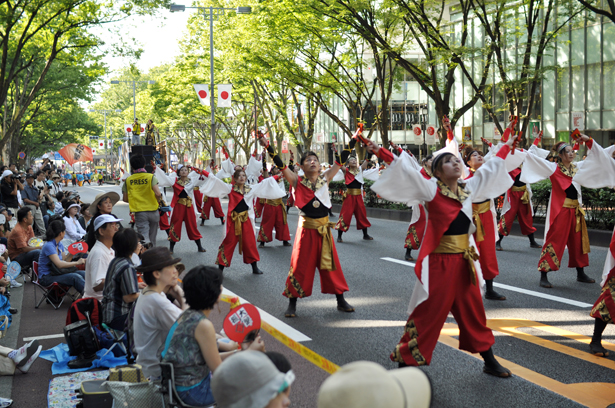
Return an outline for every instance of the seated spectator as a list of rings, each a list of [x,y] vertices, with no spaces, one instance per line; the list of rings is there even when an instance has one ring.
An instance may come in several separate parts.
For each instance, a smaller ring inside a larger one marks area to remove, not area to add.
[[[42,346],[40,346],[38,340],[33,340],[16,350],[11,349],[0,345],[0,375],[13,375],[16,369],[23,373],[27,373],[35,360],[37,359],[42,349]]]
[[[211,390],[210,381],[211,374],[219,367],[223,359],[235,354],[239,350],[223,353],[219,353],[217,345],[215,328],[208,318],[213,308],[218,302],[222,292],[223,273],[217,268],[205,266],[197,266],[188,272],[184,279],[184,289],[186,301],[190,307],[182,314],[169,331],[161,357],[162,361],[173,363],[176,389],[180,397],[186,404],[196,406],[206,406],[214,403],[214,397]],[[258,335],[255,340],[246,348],[250,350],[257,350],[264,351],[264,344]]]
[[[388,371],[377,363],[365,361],[356,361],[343,366],[335,373],[324,381],[319,390],[317,402],[319,408],[335,408],[342,407],[365,408],[381,407],[394,408],[429,408],[431,400],[431,384],[426,374],[416,367],[409,367]]]
[[[0,194],[1,194],[3,203],[10,209],[15,213],[19,207],[18,194],[19,190],[23,190],[23,186],[20,181],[16,178],[10,170],[5,170],[0,177]]]
[[[81,206],[80,212],[81,216],[77,219],[82,228],[87,231],[87,228],[92,218],[92,216],[89,211],[90,204],[88,203],[82,203]]]
[[[264,353],[252,351],[245,351],[231,357],[224,361],[217,369],[211,381],[211,386],[218,408],[269,408],[290,407],[289,393],[291,385],[295,377],[291,370],[287,373],[281,373],[270,359]],[[337,408],[354,408],[354,405],[339,405]],[[389,407],[382,404],[377,404],[372,407]]]
[[[284,374],[289,372],[292,368],[290,363],[286,357],[282,354],[277,352],[271,351],[264,352],[269,359],[273,362],[277,369]]]
[[[64,220],[66,227],[66,234],[67,238],[73,242],[81,240],[85,236],[86,232],[78,223],[77,215],[80,209],[80,204],[73,203],[68,206],[64,214]]]
[[[18,210],[17,217],[18,222],[9,235],[7,245],[8,255],[12,261],[16,261],[20,264],[22,268],[29,268],[32,266],[32,262],[37,260],[41,252],[41,247],[31,247],[27,244],[30,239],[35,237],[32,227],[34,219],[31,209],[29,207],[25,207]]]
[[[140,290],[146,287],[146,283],[138,282],[137,273],[131,258],[133,254],[139,252],[141,245],[135,232],[131,229],[124,229],[115,233],[113,240],[113,245],[116,249],[114,258],[109,265],[104,283],[103,298],[102,302],[103,312],[103,322],[112,328],[119,331],[123,331],[125,326],[125,322],[132,306],[139,296]],[[110,215],[104,215],[97,218],[97,222],[106,217],[114,217]]]
[[[40,251],[38,272],[40,283],[45,286],[51,285],[54,282],[65,285],[74,287],[79,293],[83,293],[85,282],[85,272],[81,270],[76,270],[75,272],[65,273],[58,275],[51,274],[51,261],[58,269],[69,268],[85,264],[84,257],[71,263],[72,256],[68,253],[62,258],[65,249],[61,242],[65,236],[65,225],[63,221],[57,220],[50,222],[47,232],[46,242]]]
[[[118,202],[120,198],[118,193],[113,192],[106,193],[102,193],[97,195],[94,200],[91,204],[89,208],[92,215],[92,219],[90,220],[90,224],[86,230],[87,234],[85,240],[90,248],[95,244],[95,235],[92,231],[93,223],[98,216],[104,214],[112,214],[113,206]]]
[[[137,355],[136,362],[142,366],[145,377],[151,380],[159,380],[161,375],[157,353],[164,343],[169,330],[182,313],[182,309],[187,308],[183,298],[183,290],[177,285],[178,273],[175,265],[180,262],[181,258],[173,258],[168,247],[155,247],[143,253],[141,266],[137,267],[137,272],[143,273],[143,279],[147,286],[142,292],[135,306],[134,314],[133,335],[135,348]],[[178,303],[179,307],[168,299],[167,293]]]
[[[87,259],[85,270],[85,284],[84,297],[93,297],[100,301],[103,299],[103,290],[108,269],[115,256],[115,252],[112,248],[113,244],[113,238],[119,227],[119,219],[111,215],[106,215],[97,218],[94,227],[94,232],[97,240],[94,246],[90,250]]]
[[[63,200],[65,199],[65,195],[64,192],[60,191],[60,192],[56,193],[55,197],[56,201],[54,205],[54,214],[57,215],[61,215],[64,213],[65,209],[63,205]]]
[[[12,218],[9,214],[9,210],[4,206],[0,203],[0,215],[4,215],[5,219],[4,223],[0,224],[0,244],[7,245],[8,243],[8,236],[10,232],[10,227],[9,223]]]

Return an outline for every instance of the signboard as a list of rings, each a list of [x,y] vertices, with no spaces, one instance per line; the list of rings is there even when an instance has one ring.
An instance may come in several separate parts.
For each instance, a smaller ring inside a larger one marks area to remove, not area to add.
[[[288,153],[288,142],[285,140],[283,140],[282,143],[282,153]]]
[[[63,160],[62,156],[57,152],[55,152],[54,155],[54,160]]]
[[[572,120],[572,128],[575,129],[582,131],[584,130],[584,112],[571,112]]]
[[[540,122],[536,121],[532,121],[529,123],[528,132],[528,141],[531,138],[532,141],[537,138],[538,138],[540,131]]]
[[[331,143],[337,143],[337,132],[331,132],[330,135],[331,139]]]
[[[434,125],[429,124],[426,128],[426,134],[425,138],[426,140],[426,144],[430,145],[434,145],[438,143],[438,138],[436,126]]]
[[[414,143],[418,145],[420,145],[423,143],[422,130],[420,125],[418,124],[414,124],[413,127]]]
[[[324,141],[324,137],[323,133],[319,133],[315,135],[316,137],[316,142],[319,143],[323,143]]]
[[[23,158],[24,160],[26,156],[24,152],[19,152],[18,157],[23,160]]]
[[[462,127],[462,141],[465,143],[471,143],[472,141],[472,136],[471,127]]]

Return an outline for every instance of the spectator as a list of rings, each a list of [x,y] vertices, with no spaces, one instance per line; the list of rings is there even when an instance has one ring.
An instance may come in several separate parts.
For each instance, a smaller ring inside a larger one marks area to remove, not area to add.
[[[165,247],[157,247],[146,251],[142,256],[142,265],[136,269],[143,274],[143,279],[147,286],[142,292],[135,306],[133,330],[134,343],[137,354],[136,362],[142,366],[144,375],[151,380],[158,380],[161,376],[157,352],[164,343],[169,330],[182,313],[182,309],[187,308],[183,298],[183,291],[177,284],[178,275],[176,265],[181,259],[172,257],[169,249]],[[179,307],[169,300],[165,291],[178,303]]]
[[[12,261],[16,261],[20,264],[22,268],[29,268],[32,266],[32,262],[37,260],[41,252],[41,247],[30,247],[28,243],[30,239],[35,237],[32,227],[34,220],[31,209],[28,207],[24,207],[17,212],[17,220],[18,222],[9,235],[7,244],[8,254]]]
[[[61,184],[61,176],[54,172],[51,175],[51,177],[52,183],[50,187],[50,191],[53,196],[58,196],[56,195],[60,192],[64,190]]]
[[[115,252],[112,248],[113,244],[113,238],[119,227],[119,219],[111,215],[105,215],[97,218],[94,227],[94,232],[97,240],[94,246],[90,250],[87,260],[85,271],[85,284],[84,297],[93,297],[102,302],[103,297],[103,290],[105,283],[105,278],[110,264],[115,256]]]
[[[0,375],[13,375],[16,369],[23,373],[27,373],[33,363],[38,357],[42,349],[37,340],[33,340],[16,350],[11,349],[0,345]]]
[[[74,203],[67,206],[63,219],[66,225],[66,232],[67,238],[73,242],[81,240],[85,236],[86,232],[81,226],[78,222],[77,218],[80,208],[79,204]]]
[[[63,200],[65,199],[65,195],[64,192],[60,191],[55,195],[56,201],[54,207],[54,214],[57,215],[63,215],[63,214],[65,210],[63,204]]]
[[[137,118],[136,117],[132,126],[133,127],[132,132],[132,136],[131,145],[139,145],[140,143],[140,139],[141,127]]]
[[[82,228],[87,231],[87,229],[91,221],[92,217],[91,213],[89,211],[90,204],[88,203],[82,203],[81,206],[80,212],[81,216],[79,217],[78,221]]]
[[[92,214],[92,218],[90,221],[90,225],[86,229],[87,233],[86,238],[86,242],[90,248],[93,247],[96,241],[95,235],[93,231],[93,224],[98,216],[105,214],[112,214],[113,207],[119,200],[119,195],[114,192],[110,192],[106,193],[102,193],[97,195],[90,206],[90,211]]]
[[[3,204],[0,204],[0,215],[4,215],[5,219],[4,223],[0,224],[0,244],[2,244],[6,246],[8,243],[8,237],[10,230],[10,228],[9,223],[12,218],[12,216],[8,214],[8,210],[4,206]]]
[[[83,293],[85,282],[85,272],[81,270],[55,275],[51,274],[51,261],[58,269],[69,268],[85,264],[84,257],[71,263],[72,256],[68,252],[62,259],[62,254],[66,251],[61,241],[64,240],[66,227],[63,221],[57,220],[50,222],[46,238],[47,241],[40,252],[38,270],[39,280],[42,285],[47,286],[52,284],[53,282],[74,287],[79,293]]]
[[[285,374],[291,370],[291,365],[287,358],[283,354],[276,352],[270,351],[264,352],[267,356],[274,364],[279,371]]]
[[[388,371],[376,363],[364,361],[356,361],[343,366],[335,373],[324,381],[319,390],[317,403],[319,408],[335,408],[342,407],[365,408],[381,407],[394,408],[426,408],[430,406],[431,396],[431,384],[426,374],[416,367],[409,367]]]
[[[34,169],[31,167],[26,170],[26,174],[30,174],[34,175]]]
[[[237,354],[226,360],[219,366],[214,375],[211,382],[212,391],[218,408],[277,408],[290,406],[289,394],[291,385],[295,377],[292,370],[285,374],[280,372],[273,363],[264,353],[252,351],[245,351]],[[347,407],[355,407],[351,405],[339,405],[338,408]],[[383,404],[377,404],[373,407],[387,407]]]
[[[146,287],[146,283],[138,282],[137,273],[131,258],[133,254],[139,252],[141,245],[135,232],[131,229],[123,229],[115,234],[113,238],[113,245],[116,249],[115,253],[116,257],[112,261],[108,268],[104,286],[102,306],[103,306],[103,321],[110,327],[119,331],[124,331],[125,323],[133,303],[138,299],[140,290]],[[100,216],[98,219],[111,216]]]
[[[14,163],[10,163],[10,164],[8,169],[15,174],[17,174],[18,170],[17,172],[16,164]]]
[[[19,204],[17,196],[18,195],[18,191],[23,189],[23,185],[19,181],[19,180],[13,177],[13,173],[9,170],[5,170],[2,174],[0,178],[0,193],[2,197],[2,202],[15,214],[19,208]]]
[[[176,389],[180,397],[187,405],[202,406],[213,404],[214,400],[210,383],[210,373],[215,371],[220,365],[223,359],[235,354],[238,350],[219,354],[214,326],[208,318],[213,308],[218,302],[222,292],[222,273],[218,268],[205,266],[197,266],[188,272],[184,279],[185,297],[190,308],[183,312],[175,324],[171,327],[165,343],[165,347],[161,354],[162,361],[173,363]],[[258,335],[247,349],[264,351],[264,344]]]
[[[42,196],[42,192],[38,189],[34,183],[34,176],[30,175],[26,175],[26,185],[22,193],[22,198],[26,207],[31,209],[35,224],[38,230],[40,236],[44,236],[46,233],[45,223],[43,217],[40,207]]]
[[[123,197],[123,201],[129,203],[130,212],[134,213],[137,231],[143,235],[147,242],[151,242],[152,246],[156,246],[156,236],[159,229],[159,223],[160,217],[159,210],[159,203],[162,198],[158,185],[158,181],[154,175],[145,171],[145,157],[139,154],[133,154],[130,159],[130,162],[133,174],[127,178],[122,187]]]

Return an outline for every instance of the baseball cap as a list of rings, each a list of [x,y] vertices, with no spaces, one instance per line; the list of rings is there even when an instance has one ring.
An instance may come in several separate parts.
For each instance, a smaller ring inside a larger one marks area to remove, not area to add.
[[[94,224],[94,231],[96,231],[103,225],[107,223],[112,223],[118,222],[123,220],[119,219],[114,216],[110,214],[102,214],[104,215],[100,215],[95,219]],[[76,205],[78,204],[74,204],[72,205]]]
[[[432,390],[430,381],[425,373],[416,367],[409,367],[388,371],[378,364],[366,361],[356,361],[343,366],[335,373],[323,382],[318,393],[317,408],[337,408],[342,407],[365,408],[381,407],[394,408],[426,408],[430,406]]]
[[[281,392],[287,389],[292,383],[295,377],[292,370],[285,374],[280,372],[269,358],[262,352],[247,350],[238,353],[226,359],[217,369],[211,381],[211,388],[218,408],[263,408]]]

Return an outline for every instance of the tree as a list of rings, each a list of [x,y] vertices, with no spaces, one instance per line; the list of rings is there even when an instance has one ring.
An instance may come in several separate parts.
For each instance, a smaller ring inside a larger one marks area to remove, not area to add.
[[[600,7],[602,1],[598,0],[589,1],[581,0],[577,0],[578,2],[592,12],[605,17],[609,19],[615,24],[615,0],[605,0],[604,2],[608,9],[604,7]]]

